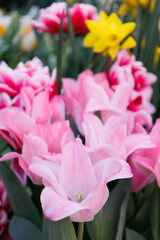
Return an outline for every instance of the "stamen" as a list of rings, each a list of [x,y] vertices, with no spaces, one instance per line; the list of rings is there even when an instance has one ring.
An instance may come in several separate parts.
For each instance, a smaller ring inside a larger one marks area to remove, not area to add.
[[[83,200],[84,193],[82,192],[78,192],[74,195],[76,195],[78,203],[81,203]]]

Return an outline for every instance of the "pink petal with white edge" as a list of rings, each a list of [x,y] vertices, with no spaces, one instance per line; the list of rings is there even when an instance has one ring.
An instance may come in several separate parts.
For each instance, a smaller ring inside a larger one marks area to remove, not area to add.
[[[82,124],[83,131],[84,131],[85,138],[85,142],[86,146],[92,147],[96,146],[98,142],[98,138],[99,134],[102,130],[103,129],[103,125],[99,118],[96,116],[92,114],[87,113],[83,115],[84,120]]]
[[[56,193],[62,195],[60,196],[66,197],[66,194],[63,188],[59,185],[58,181],[60,168],[60,165],[55,162],[54,161],[54,156],[52,156],[52,161],[49,161],[38,157],[34,157],[32,158],[32,162],[29,167],[29,170],[33,173],[40,177],[41,178],[44,185],[47,186],[52,186],[52,188]]]
[[[50,118],[50,108],[49,99],[49,95],[48,93],[44,91],[45,92],[40,92],[33,100],[32,111],[31,115],[34,120],[38,123],[42,123],[47,122]]]
[[[31,116],[32,104],[32,103],[34,96],[34,90],[30,87],[22,87],[20,93],[21,96],[23,100],[24,108],[25,106],[25,111],[27,114],[27,115]]]
[[[15,159],[12,159],[11,163],[11,167],[17,177],[20,181],[23,186],[27,185],[26,184],[27,176],[26,174],[19,164],[19,162],[18,158],[13,158]]]
[[[127,158],[126,157],[126,146],[127,132],[127,128],[126,124],[123,123],[123,119],[121,117],[115,116],[111,116],[108,120],[106,124],[104,126],[103,131],[100,132],[99,141],[99,143],[105,143],[110,145],[114,148],[116,153],[116,157],[123,159]]]
[[[136,134],[132,134],[128,136],[127,137],[127,142],[126,146],[127,152],[127,156],[128,156],[135,151],[139,149],[148,149],[156,147],[156,146],[151,139],[151,137],[149,135],[145,134],[138,133]]]
[[[95,186],[84,200],[82,203],[83,206],[93,209],[94,214],[96,215],[101,209],[107,200],[109,196],[109,191],[106,185],[106,184],[105,180],[101,180],[103,181],[98,182],[96,186]]]
[[[62,98],[62,96],[55,96],[51,101],[51,110],[53,111],[52,116],[53,114],[53,120],[56,121],[64,121],[65,119],[65,106],[64,102]]]
[[[57,221],[72,215],[76,213],[79,213],[79,215],[75,218],[71,220],[81,222],[87,221],[89,221],[93,220],[94,216],[93,212],[92,210],[88,208],[83,206],[83,205],[76,202],[73,202],[66,198],[65,198],[62,196],[53,191],[51,187],[46,187],[42,192],[41,197],[41,201],[44,214],[45,217],[53,221]]]
[[[156,120],[156,122],[153,127],[150,133],[150,135],[154,143],[158,144],[159,143],[160,129],[160,118]]]
[[[33,27],[43,31],[46,32],[52,33],[53,31],[53,30],[46,26],[44,23],[36,21],[37,20],[31,20],[30,23]]]
[[[94,165],[98,162],[106,158],[115,157],[116,157],[116,153],[115,149],[111,146],[107,144],[99,144],[99,145],[93,148],[88,148],[87,150],[89,154],[90,159],[93,165]]]
[[[98,180],[105,179],[106,183],[116,179],[130,178],[133,176],[131,172],[130,166],[129,165],[126,161],[114,158],[107,158],[109,159],[105,159],[97,163],[94,167],[96,176]]]
[[[0,158],[0,161],[11,160],[9,159],[17,158],[21,155],[16,152],[8,152],[10,153],[6,153],[5,155],[2,155],[4,156]]]
[[[158,163],[155,165],[155,175],[157,182],[157,183],[160,188],[160,162],[156,162]]]
[[[131,170],[133,174],[132,181],[132,187],[131,191],[134,192],[136,192],[140,190],[144,187],[149,183],[153,181],[154,179],[154,178],[150,176],[146,176],[139,172],[134,166],[131,160],[129,158],[129,164],[131,168]]]
[[[152,159],[152,158],[144,156],[139,154],[134,154],[134,152],[131,156],[131,159],[133,164],[139,172],[146,176],[152,176],[153,178],[154,174],[154,170],[155,164],[153,160]]]
[[[6,130],[12,137],[14,139],[21,145],[23,140],[24,135],[28,133],[33,127],[35,123],[34,124],[34,120],[24,113],[21,109],[13,107],[9,107],[1,110],[0,111],[0,129]],[[14,122],[13,120],[14,118]]]
[[[74,141],[70,142],[64,146],[62,153],[62,163],[60,172],[59,181],[60,185],[64,188],[66,192],[68,197],[73,201],[77,201],[76,194],[76,193],[81,192],[84,194],[84,198],[95,185],[97,182],[94,172],[93,166],[92,165],[88,154],[85,147],[80,140],[81,139],[77,139]]]
[[[116,108],[123,110],[121,111],[126,111],[127,107],[129,103],[130,96],[133,89],[133,88],[132,84],[122,83],[124,84],[121,84],[117,87],[116,92],[115,92],[111,101],[111,103],[114,107],[118,107]]]

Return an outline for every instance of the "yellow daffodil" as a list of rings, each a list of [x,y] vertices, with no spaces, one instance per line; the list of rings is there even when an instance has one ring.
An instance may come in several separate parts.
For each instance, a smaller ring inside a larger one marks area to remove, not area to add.
[[[152,12],[155,6],[155,0],[139,0],[140,3],[143,7],[147,7],[150,1],[150,11]]]
[[[105,12],[101,11],[99,16],[99,20],[98,21],[88,20],[86,22],[88,28],[90,32],[86,36],[83,43],[85,47],[92,47],[94,52],[97,53],[103,53],[103,55],[109,54],[110,55],[113,60],[120,48],[130,49],[136,46],[136,42],[131,36],[127,36],[134,30],[136,25],[132,22],[123,24],[115,13],[112,13],[109,17]]]
[[[160,59],[160,47],[156,47],[155,51],[154,64],[154,68],[155,70]]]
[[[155,6],[155,0],[123,0],[123,2],[119,8],[118,11],[118,15],[122,16],[128,14],[130,12],[132,12],[132,17],[134,18],[136,16],[137,12],[138,5],[141,4],[142,6],[142,7],[146,8],[148,5],[150,1],[150,11],[152,12]]]

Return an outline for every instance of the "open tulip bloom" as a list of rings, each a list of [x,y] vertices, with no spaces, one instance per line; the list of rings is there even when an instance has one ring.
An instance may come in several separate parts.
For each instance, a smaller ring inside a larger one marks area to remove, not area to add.
[[[61,165],[49,162],[46,162],[37,157],[33,158],[33,162],[29,168],[32,172],[41,177],[42,181],[45,186],[44,190],[42,191],[41,198],[42,206],[45,217],[54,221],[60,220],[66,217],[70,216],[72,221],[81,222],[93,220],[95,215],[99,212],[107,200],[109,195],[109,191],[106,185],[106,183],[116,179],[125,178],[130,178],[132,175],[129,165],[123,160],[116,158],[109,158],[101,159],[95,164],[92,163],[92,159],[79,138],[66,144],[62,150]]]

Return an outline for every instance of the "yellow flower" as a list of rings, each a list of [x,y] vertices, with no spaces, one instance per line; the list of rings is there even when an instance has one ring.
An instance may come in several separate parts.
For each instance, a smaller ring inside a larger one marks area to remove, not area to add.
[[[133,18],[136,17],[138,5],[141,4],[142,6],[142,7],[146,8],[150,1],[150,11],[152,12],[155,6],[155,0],[123,0],[123,2],[119,8],[118,11],[118,15],[122,16],[128,14],[130,12],[132,12],[132,16]]]
[[[158,63],[160,59],[160,47],[156,47],[155,51],[154,64],[154,70],[156,68]]]
[[[130,49],[136,46],[136,42],[131,36],[127,36],[134,30],[136,25],[132,22],[123,24],[115,13],[112,13],[109,17],[104,11],[100,12],[99,20],[98,21],[88,20],[86,22],[88,28],[90,32],[91,33],[88,33],[84,39],[83,45],[86,47],[92,47],[94,52],[97,53],[103,53],[103,55],[109,54],[113,60],[120,48]]]
[[[150,11],[152,12],[155,6],[155,0],[139,0],[141,5],[144,7],[148,7],[147,6],[149,3],[150,1]]]

